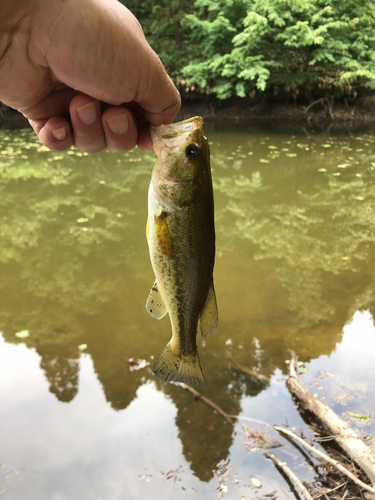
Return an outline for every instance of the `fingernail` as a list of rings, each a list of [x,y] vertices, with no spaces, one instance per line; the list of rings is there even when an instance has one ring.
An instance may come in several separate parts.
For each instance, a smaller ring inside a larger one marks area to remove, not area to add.
[[[107,122],[108,126],[112,133],[117,134],[123,134],[127,132],[129,128],[129,122],[128,118],[126,114],[120,114],[112,117],[107,120]]]
[[[52,136],[57,140],[62,141],[66,138],[67,134],[67,131],[65,126],[62,127],[58,129],[52,129],[51,132]]]
[[[80,121],[86,125],[89,125],[93,123],[97,118],[97,107],[95,102],[92,101],[76,109],[78,117],[79,117]]]

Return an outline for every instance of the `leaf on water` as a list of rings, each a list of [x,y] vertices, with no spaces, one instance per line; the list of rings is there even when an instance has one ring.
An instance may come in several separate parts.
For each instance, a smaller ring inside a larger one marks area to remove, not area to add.
[[[277,150],[278,149],[277,146],[269,145],[268,148],[273,150]]]
[[[372,420],[371,416],[369,414],[363,415],[362,416],[358,414],[348,411],[347,410],[348,416],[349,414],[351,420],[365,422],[371,422]]]
[[[292,396],[291,392],[285,388],[284,388],[282,392],[284,392],[282,393],[290,397]]]
[[[295,157],[298,155],[295,153],[287,153],[286,156],[291,157]]]
[[[344,256],[341,258],[344,262],[345,261],[349,260],[349,257],[348,256]]]
[[[251,478],[251,481],[253,485],[254,486],[258,488],[260,488],[262,485],[261,481],[259,481],[259,480],[255,478]]]
[[[83,343],[85,344],[80,344],[78,347],[79,350],[82,351],[86,350],[88,346],[86,345],[88,344]]]
[[[254,154],[253,152],[248,152],[248,156],[249,154],[250,156]]]
[[[358,196],[354,198],[359,201],[363,201],[365,198],[361,196]]]
[[[333,173],[333,176],[341,176],[341,173],[340,172],[337,172]]]
[[[78,218],[77,221],[79,223],[84,223],[88,221],[90,219],[86,218],[82,217],[83,218]]]
[[[327,169],[323,168],[318,169],[318,172],[323,172],[323,173],[327,172]]]
[[[269,163],[269,160],[265,159],[261,158],[263,159],[259,159],[260,162],[265,163]]]
[[[357,172],[356,177],[362,177],[362,174],[358,173]]]
[[[331,144],[323,144],[322,147],[326,148],[330,148],[331,146]]]
[[[20,331],[16,333],[15,334],[16,337],[22,339],[26,338],[30,336],[30,334],[28,330],[24,330]]]
[[[297,364],[298,371],[301,373],[308,373],[308,368],[306,367],[304,362],[300,361]]]
[[[105,180],[101,180],[100,179],[99,184],[103,185],[107,183],[106,182]]]

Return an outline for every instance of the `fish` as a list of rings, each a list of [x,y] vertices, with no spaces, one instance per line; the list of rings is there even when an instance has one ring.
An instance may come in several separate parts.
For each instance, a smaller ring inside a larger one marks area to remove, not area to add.
[[[203,118],[194,117],[177,123],[150,128],[154,150],[157,155],[157,160],[153,168],[148,195],[148,218],[146,231],[151,263],[155,276],[155,280],[146,302],[146,309],[153,318],[161,319],[168,313],[173,335],[153,365],[153,372],[160,380],[168,382],[181,382],[192,385],[207,387],[201,366],[196,342],[198,330],[203,338],[208,337],[216,329],[218,322],[218,311],[213,279],[215,251],[214,201],[210,163],[210,153],[208,141],[203,132]]]

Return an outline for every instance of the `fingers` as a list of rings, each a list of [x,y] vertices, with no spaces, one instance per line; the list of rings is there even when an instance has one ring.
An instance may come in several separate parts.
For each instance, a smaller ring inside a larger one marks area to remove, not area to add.
[[[106,139],[107,147],[111,150],[117,152],[124,152],[132,149],[137,145],[138,133],[137,128],[132,114],[129,110],[122,106],[111,107],[104,111],[102,117],[102,123]]]
[[[91,153],[99,152],[107,147],[112,151],[123,152],[133,149],[137,145],[138,133],[136,124],[131,111],[122,106],[115,106],[109,107],[102,112],[100,103],[85,94],[78,94],[70,101],[69,112],[65,112],[66,116],[54,116],[48,119],[28,119],[43,144],[50,149],[57,151],[65,150],[73,146],[83,151]],[[56,105],[54,109],[64,113],[63,108]]]
[[[70,148],[73,144],[73,137],[70,124],[66,118],[57,116],[46,120],[41,120],[29,119],[29,122],[41,142],[50,149],[56,151],[62,151]]]
[[[106,141],[101,121],[101,114],[100,103],[90,97],[83,94],[78,94],[71,102],[69,107],[74,140],[74,146],[79,149],[89,153],[95,153],[103,150],[106,146]]]

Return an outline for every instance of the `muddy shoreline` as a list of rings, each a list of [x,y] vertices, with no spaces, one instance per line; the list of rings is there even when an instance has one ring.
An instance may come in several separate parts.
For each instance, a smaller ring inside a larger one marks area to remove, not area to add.
[[[209,99],[201,100],[189,100],[183,101],[182,108],[175,121],[182,120],[197,115],[202,116],[207,124],[220,128],[238,127],[254,129],[265,128],[277,131],[337,132],[367,132],[375,130],[375,96],[368,96],[358,99],[354,102],[334,101],[329,103],[323,99],[311,102],[300,103],[269,101],[234,100],[227,102],[213,101]],[[0,115],[0,128],[22,128],[29,127],[28,121],[18,112],[9,108],[2,111]]]

